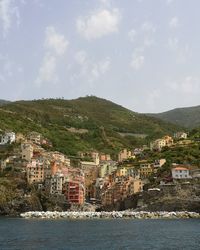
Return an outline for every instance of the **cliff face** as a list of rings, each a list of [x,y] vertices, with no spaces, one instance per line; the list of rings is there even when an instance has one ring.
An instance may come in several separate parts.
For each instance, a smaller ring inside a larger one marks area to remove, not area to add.
[[[1,178],[0,187],[0,215],[7,215],[14,216],[18,215],[22,212],[31,211],[37,211],[35,210],[41,211],[42,207],[39,198],[34,194],[31,191],[27,186],[26,182],[22,179],[14,178],[8,179],[10,178]]]
[[[95,207],[89,204],[85,204],[84,206],[72,206],[68,203],[63,195],[52,195],[50,196],[43,191],[36,191],[34,187],[28,186],[26,180],[21,177],[17,178],[13,177],[0,177],[0,216],[18,216],[22,213],[32,211],[65,211],[71,209],[77,211],[95,211]]]
[[[160,187],[160,191],[145,191],[139,194],[134,195],[116,203],[111,206],[103,207],[100,209],[107,211],[133,209],[137,211],[191,211],[200,213],[200,180],[196,180],[191,183],[179,183],[163,186]],[[43,193],[37,193],[26,184],[26,181],[20,178],[1,178],[0,187],[0,215],[17,216],[21,213],[29,211],[65,211],[70,209],[70,206],[62,196],[53,196],[49,197]],[[91,207],[78,208],[78,209],[86,211],[91,210]],[[72,207],[71,210],[78,210],[76,208]]]
[[[112,205],[113,206],[102,207],[101,210],[111,211],[114,210],[119,210],[134,209],[138,211],[189,211],[200,212],[200,181],[195,181],[192,183],[177,183],[173,185],[165,186],[160,187],[160,191],[145,191],[139,194],[129,197],[122,201],[119,201]]]
[[[153,191],[145,192],[140,196],[138,197],[137,208],[141,210],[156,211],[185,211],[183,210],[191,211],[200,212],[200,182],[198,181],[194,183],[178,183],[175,185],[167,186],[163,186],[161,187],[161,191]]]

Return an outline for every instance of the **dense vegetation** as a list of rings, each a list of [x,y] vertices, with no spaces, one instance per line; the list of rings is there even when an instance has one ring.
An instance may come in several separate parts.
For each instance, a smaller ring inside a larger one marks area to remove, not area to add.
[[[54,148],[70,155],[76,155],[78,151],[82,151],[92,149],[100,150],[106,153],[113,153],[121,148],[135,146],[147,143],[151,140],[166,134],[171,134],[180,129],[178,126],[167,123],[155,118],[133,112],[109,101],[92,96],[80,98],[74,100],[52,99],[13,102],[3,106],[0,110],[0,130],[10,129],[19,132],[27,133],[30,131],[36,131],[40,132],[45,136],[52,141]],[[138,133],[147,136],[144,138],[138,137]],[[76,131],[69,131],[69,128],[74,128]],[[81,129],[85,129],[83,133]],[[122,137],[119,133],[123,133]]]
[[[174,109],[166,112],[155,114],[146,114],[149,116],[158,118],[163,120],[164,121],[169,122],[188,128],[192,128],[199,127],[200,125],[200,106],[195,106],[197,107],[180,108]]]

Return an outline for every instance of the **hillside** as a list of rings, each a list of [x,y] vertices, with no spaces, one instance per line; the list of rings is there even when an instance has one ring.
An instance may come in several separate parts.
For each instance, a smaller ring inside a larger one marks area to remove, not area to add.
[[[92,149],[100,150],[106,152],[112,153],[125,146],[128,147],[145,143],[152,138],[156,138],[165,134],[171,134],[180,129],[178,126],[167,123],[155,118],[133,112],[121,106],[107,100],[91,96],[88,97],[80,98],[73,100],[55,99],[51,99],[13,102],[3,106],[0,110],[0,129],[11,129],[17,132],[21,132],[26,133],[30,131],[38,131],[51,140],[56,150],[69,154],[76,155],[78,151],[82,151]],[[137,136],[142,134],[145,139]],[[122,137],[119,133],[123,133]]]
[[[9,101],[8,101],[0,99],[0,106],[6,105],[7,104],[11,102]]]
[[[173,123],[177,125],[182,126],[186,128],[190,128],[200,127],[200,106],[194,106],[196,107],[179,108],[171,110],[166,112],[155,114],[146,114],[149,116],[157,118],[163,120],[163,121]]]

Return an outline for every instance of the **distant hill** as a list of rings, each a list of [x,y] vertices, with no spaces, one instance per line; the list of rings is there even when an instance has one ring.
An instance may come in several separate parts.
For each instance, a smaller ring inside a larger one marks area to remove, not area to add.
[[[194,106],[196,107],[178,108],[166,112],[155,114],[146,114],[149,116],[161,119],[161,120],[175,124],[183,127],[192,129],[193,128],[200,127],[200,106]]]
[[[0,106],[2,106],[6,104],[10,103],[10,101],[2,100],[0,98]]]
[[[3,106],[0,110],[0,129],[11,129],[25,133],[34,130],[42,133],[53,142],[54,148],[68,154],[76,155],[78,151],[82,151],[92,149],[100,150],[108,153],[112,153],[124,147],[131,147],[146,143],[153,138],[157,138],[165,134],[171,134],[180,129],[178,126],[142,114],[136,113],[125,108],[110,101],[92,96],[88,96],[72,100],[56,99],[51,99],[13,102]]]

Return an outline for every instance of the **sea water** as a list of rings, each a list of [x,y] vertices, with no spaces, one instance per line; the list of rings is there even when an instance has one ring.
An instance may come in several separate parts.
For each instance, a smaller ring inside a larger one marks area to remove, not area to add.
[[[0,250],[9,250],[13,249],[20,250],[28,249],[26,250],[55,249],[67,249],[83,250],[92,249],[96,250],[100,249],[105,250],[107,249],[112,250],[121,249],[119,250],[134,249],[138,250],[146,249],[155,250],[153,249],[200,250],[200,219],[168,219],[142,220],[120,219],[114,219],[100,220],[96,219],[90,220],[67,220],[63,219],[55,220],[28,219],[14,218],[2,218],[0,220]]]

